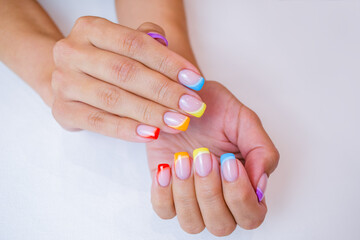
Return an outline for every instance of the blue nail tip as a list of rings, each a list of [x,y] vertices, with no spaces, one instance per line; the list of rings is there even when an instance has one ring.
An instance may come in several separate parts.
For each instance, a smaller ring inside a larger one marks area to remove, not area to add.
[[[227,160],[232,159],[236,159],[234,154],[232,153],[226,153],[222,155],[221,155],[220,159],[221,165]]]
[[[196,91],[200,91],[202,88],[205,82],[205,80],[202,76],[201,78],[197,84],[193,85],[187,85],[187,87]]]

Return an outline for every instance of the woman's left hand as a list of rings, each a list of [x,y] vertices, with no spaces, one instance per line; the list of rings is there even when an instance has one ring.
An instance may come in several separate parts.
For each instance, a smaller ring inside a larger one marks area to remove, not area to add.
[[[266,133],[257,115],[251,110],[238,101],[228,90],[219,83],[208,80],[200,94],[209,107],[201,119],[193,119],[187,131],[176,135],[161,133],[158,140],[147,144],[148,159],[153,181],[152,188],[152,204],[156,213],[163,219],[170,219],[176,215],[183,230],[189,233],[199,233],[206,227],[213,235],[222,236],[230,234],[235,228],[237,224],[246,229],[252,229],[258,227],[264,220],[267,210],[264,195],[268,176],[275,170],[279,159],[279,153]],[[193,162],[187,153],[191,153],[195,149]],[[235,153],[223,156],[220,165],[219,157],[226,153]]]

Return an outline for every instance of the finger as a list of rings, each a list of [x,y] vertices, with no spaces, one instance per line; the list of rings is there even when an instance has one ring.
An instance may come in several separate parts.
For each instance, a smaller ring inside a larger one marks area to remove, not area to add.
[[[156,24],[149,22],[145,22],[138,27],[137,30],[143,32],[147,34],[154,39],[160,43],[165,46],[168,46],[168,42],[166,38],[165,37],[165,32],[163,29],[163,28]]]
[[[69,65],[77,65],[80,70],[94,77],[105,81],[137,95],[146,98],[169,108],[197,117],[201,117],[205,113],[206,105],[197,94],[183,86],[171,80],[159,73],[146,67],[140,63],[131,59],[109,52],[97,49],[93,47],[88,47],[72,55],[68,60]]]
[[[230,210],[238,225],[246,229],[253,229],[259,226],[263,221],[266,215],[267,209],[265,204],[259,204],[258,201],[257,196],[254,191],[245,169],[241,162],[235,158],[235,155],[231,153],[221,155],[221,167],[222,181],[223,193],[226,203]]]
[[[174,217],[176,213],[172,196],[171,175],[171,170],[169,164],[159,164],[157,169],[157,173],[153,175],[153,180],[151,190],[151,202],[154,210],[160,218],[165,219],[170,219]]]
[[[175,81],[178,81],[189,88],[198,91],[201,89],[204,84],[204,79],[200,74],[199,70],[192,64],[184,58],[164,46],[155,42],[153,38],[142,32],[131,29],[111,22],[105,19],[93,17],[83,17],[78,20],[73,30],[72,34],[77,34],[82,37],[84,41],[88,40],[93,45],[99,48],[110,51],[137,60],[153,70],[157,71]]]
[[[159,134],[159,129],[152,126],[141,124],[138,122],[127,118],[119,117],[88,105],[80,102],[75,102],[55,101],[52,108],[52,111],[55,118],[65,129],[82,129],[92,131],[104,135],[121,139],[128,141],[139,142],[149,142],[157,138]]]
[[[198,148],[193,152],[195,174],[194,172],[196,195],[204,222],[208,230],[213,234],[217,236],[224,236],[229,234],[234,231],[236,224],[227,206],[223,197],[221,184],[221,180],[218,161],[214,157],[207,148]]]
[[[187,152],[179,152],[174,155],[174,164],[172,174],[173,176],[172,181],[172,185],[173,195],[177,217],[179,223],[183,230],[189,233],[194,234],[201,232],[205,227],[200,210],[197,200],[194,185],[194,180],[193,175],[191,169],[191,160]]]
[[[248,108],[243,106],[240,113],[242,116],[237,132],[237,137],[236,141],[241,153],[245,160],[245,168],[249,177],[253,187],[258,195],[259,202],[261,202],[265,193],[268,176],[274,171],[278,164],[279,158],[279,153],[264,129],[258,116]],[[231,128],[224,130],[228,132],[234,131]]]
[[[187,129],[190,119],[186,116],[177,112],[172,111],[165,107],[148,100],[139,97],[133,94],[123,90],[117,87],[106,83],[87,75],[79,73],[64,73],[56,72],[53,74],[53,82],[58,86],[54,86],[55,90],[65,99],[83,102],[97,108],[116,115],[130,118],[139,122],[152,126],[157,127],[169,133],[177,133],[180,131],[184,131]],[[60,80],[54,81],[56,79],[62,79]]]

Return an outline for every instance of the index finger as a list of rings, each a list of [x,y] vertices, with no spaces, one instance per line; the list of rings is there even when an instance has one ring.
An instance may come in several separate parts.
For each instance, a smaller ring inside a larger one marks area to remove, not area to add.
[[[90,43],[99,48],[123,55],[138,61],[150,68],[161,73],[171,79],[179,82],[189,88],[198,91],[201,89],[204,84],[204,79],[197,68],[186,59],[153,40],[150,36],[145,33],[131,29],[109,21],[105,19],[96,17],[82,17],[76,22],[75,32],[80,31],[87,39]]]

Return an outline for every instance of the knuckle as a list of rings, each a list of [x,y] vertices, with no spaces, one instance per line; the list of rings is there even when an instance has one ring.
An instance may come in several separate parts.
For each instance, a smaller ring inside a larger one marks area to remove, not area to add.
[[[278,164],[280,159],[280,155],[279,151],[275,148],[274,149],[270,154],[270,158],[269,156],[271,162],[272,170],[276,168]]]
[[[64,103],[64,102],[57,100],[56,99],[53,103],[52,108],[52,114],[54,118],[58,123],[60,126],[66,130],[74,129],[73,123],[72,125],[70,121],[69,122],[66,116],[68,116],[68,109]]]
[[[147,102],[147,103],[142,104],[141,110],[140,110],[142,118],[142,121],[145,123],[150,122],[150,121],[152,118],[152,106],[151,102]]]
[[[74,51],[74,47],[73,46],[68,39],[62,39],[58,41],[57,41],[54,46],[53,49],[53,58],[56,66],[63,62],[62,60],[67,56],[71,55]]]
[[[121,139],[125,137],[126,133],[129,130],[126,128],[124,128],[123,119],[121,118],[117,120],[115,124],[116,129],[115,130],[116,137]]]
[[[169,68],[169,66],[171,62],[171,58],[167,55],[164,56],[160,59],[158,63],[157,70],[162,73],[167,72]]]
[[[213,234],[220,237],[222,236],[226,236],[230,234],[234,231],[236,227],[235,223],[231,224],[230,223],[226,224],[219,224],[215,226],[208,227],[208,230]]]
[[[60,85],[61,87],[63,80],[63,75],[60,71],[56,69],[56,70],[53,71],[51,79],[51,86],[55,93],[57,93],[59,89],[61,89]]]
[[[181,228],[186,232],[190,234],[197,234],[203,231],[205,227],[204,224],[200,223],[195,223],[189,222],[191,223],[188,223],[181,225]]]
[[[51,81],[51,86],[53,90],[54,95],[61,98],[65,98],[67,97],[67,93],[69,89],[69,85],[66,78],[62,72],[60,70],[56,69],[52,74]]]
[[[87,122],[91,128],[96,129],[94,130],[99,130],[102,126],[103,125],[105,116],[105,112],[97,111],[95,112],[91,112],[87,117]]]
[[[220,201],[223,201],[223,196],[218,191],[218,189],[213,189],[215,188],[208,187],[202,191],[201,196],[204,200],[205,203],[211,206],[212,206],[216,203]]]
[[[244,223],[239,224],[239,226],[247,230],[250,230],[258,228],[262,223],[264,220],[264,218],[256,218],[252,219],[248,219],[243,222]]]
[[[162,81],[156,88],[154,92],[155,92],[155,101],[158,102],[167,102],[171,99],[168,99],[168,96],[172,94],[168,94],[170,89],[170,82],[167,80],[164,81]]]
[[[76,29],[83,29],[87,27],[94,22],[97,18],[98,17],[88,16],[81,16],[83,17],[79,17],[75,22],[74,27]]]
[[[62,104],[61,105],[59,101],[55,100],[53,103],[52,108],[52,114],[55,120],[60,124],[61,120],[61,116],[64,116],[64,112],[65,113],[63,105]]]
[[[115,63],[112,65],[111,70],[113,74],[113,75],[118,82],[127,82],[131,80],[135,77],[137,70],[135,63],[133,63],[127,60],[123,60]]]
[[[106,106],[111,108],[115,107],[118,103],[120,99],[121,94],[119,92],[115,87],[109,87],[107,88],[102,88],[98,90],[98,97],[102,103]]]
[[[128,33],[122,38],[120,45],[121,49],[122,49],[126,52],[129,57],[134,56],[137,52],[141,52],[141,51],[143,48],[145,42],[144,33],[139,32],[135,31],[132,31]]]

